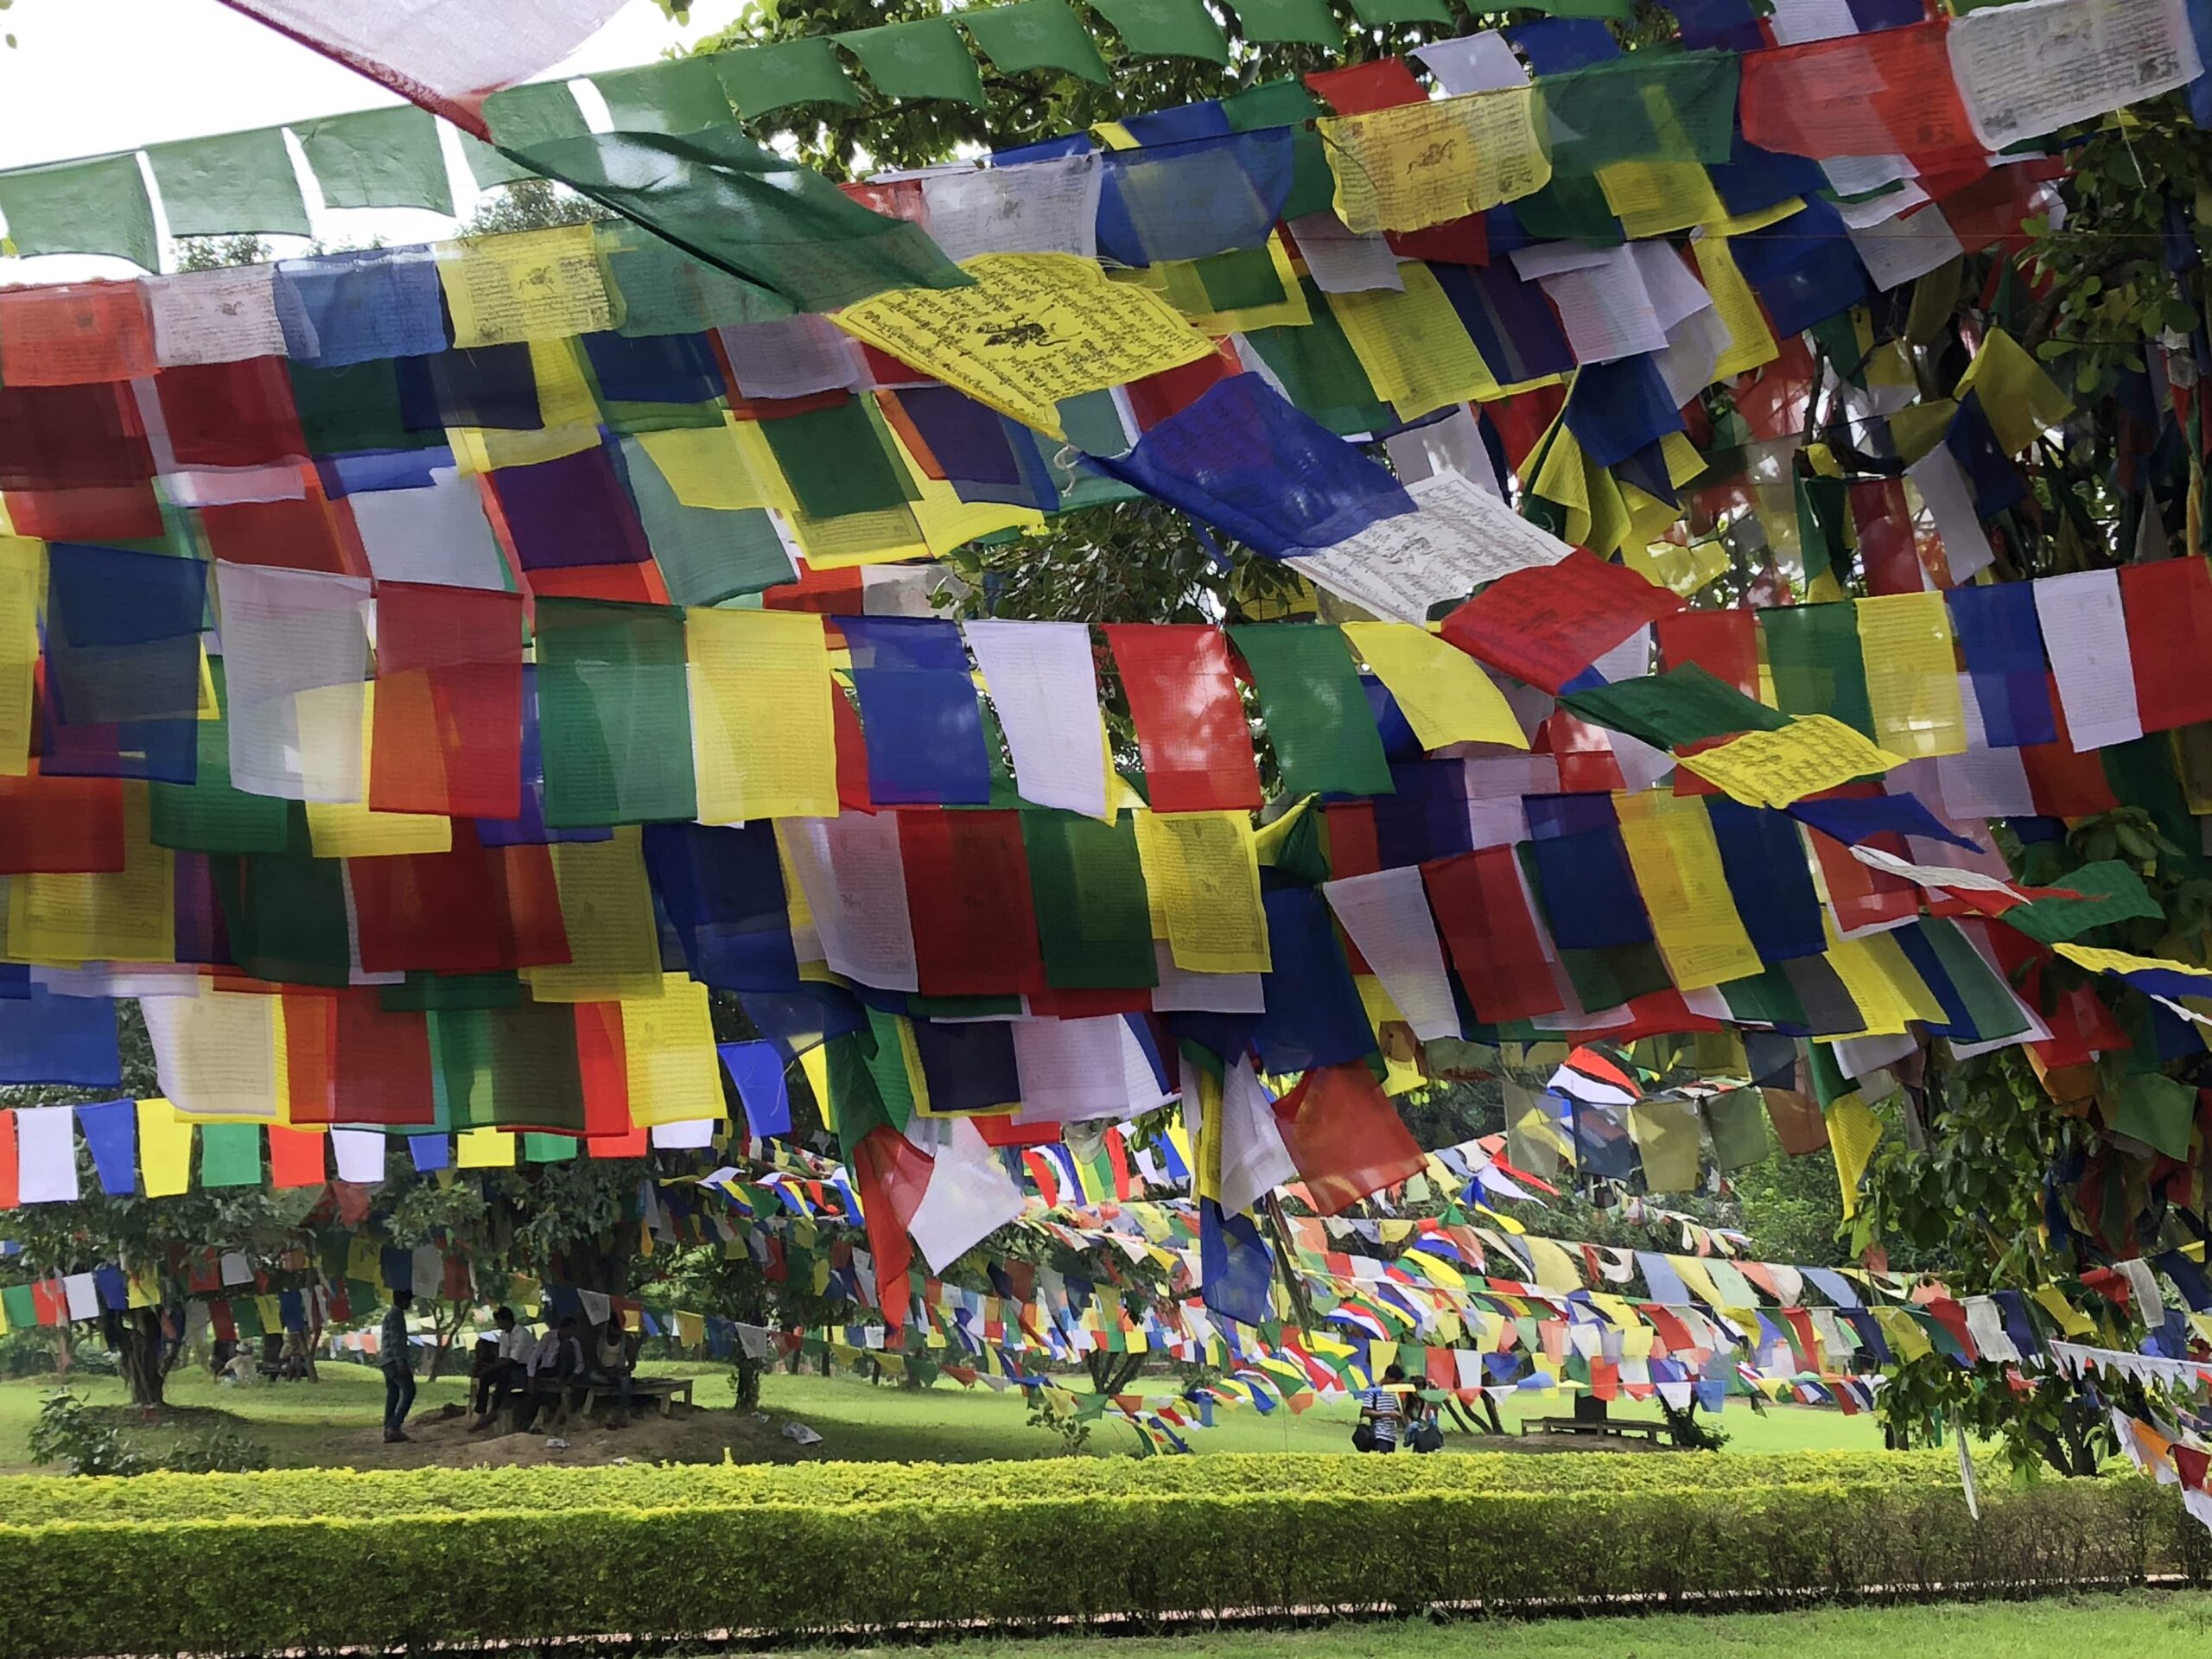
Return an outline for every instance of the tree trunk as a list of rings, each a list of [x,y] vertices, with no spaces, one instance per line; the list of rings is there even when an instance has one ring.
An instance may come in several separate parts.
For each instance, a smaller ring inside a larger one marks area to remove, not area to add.
[[[103,1314],[104,1338],[117,1356],[118,1372],[127,1387],[130,1405],[143,1408],[158,1408],[165,1403],[166,1370],[162,1354],[162,1330],[158,1309],[141,1308],[122,1313],[109,1311]]]
[[[1084,1364],[1096,1392],[1110,1395],[1123,1392],[1139,1374],[1147,1356],[1141,1352],[1117,1352],[1108,1351],[1093,1351],[1085,1356]]]

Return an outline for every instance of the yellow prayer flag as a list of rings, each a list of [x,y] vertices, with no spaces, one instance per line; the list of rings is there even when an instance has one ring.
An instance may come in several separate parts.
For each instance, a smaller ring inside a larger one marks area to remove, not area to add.
[[[1498,398],[1504,391],[1481,357],[1463,321],[1426,264],[1402,261],[1398,268],[1403,290],[1376,289],[1330,295],[1329,307],[1368,375],[1376,396],[1408,418],[1452,404]]]
[[[732,511],[764,507],[790,512],[797,501],[758,423],[726,416],[723,426],[644,432],[637,439],[681,504],[689,507]]]
[[[2075,404],[2030,353],[2002,329],[1992,329],[1983,340],[1980,349],[1954,391],[1960,400],[1977,391],[1982,411],[2005,454],[2018,455],[2042,432],[2058,426],[2074,411]]]
[[[1401,622],[1346,622],[1342,630],[1354,650],[1389,690],[1424,749],[1433,750],[1462,741],[1488,742],[1525,750],[1529,745],[1501,690],[1472,658],[1420,626]]]
[[[1838,1173],[1843,1212],[1847,1219],[1857,1214],[1859,1205],[1858,1187],[1883,1132],[1883,1124],[1856,1091],[1840,1096],[1828,1107],[1826,1116],[1830,1147]]]
[[[1700,238],[1691,244],[1702,283],[1713,298],[1718,315],[1729,332],[1729,344],[1715,365],[1714,378],[1726,379],[1775,360],[1780,352],[1758,301],[1737,265],[1726,235]]]
[[[456,1166],[461,1169],[514,1167],[517,1162],[518,1136],[511,1131],[489,1128],[462,1131],[456,1137]]]
[[[461,473],[476,476],[507,467],[536,465],[575,454],[597,447],[603,440],[598,425],[589,423],[526,429],[448,428],[447,436]]]
[[[1664,587],[1687,599],[1700,592],[1732,568],[1731,557],[1721,538],[1714,537],[1684,545],[1657,540],[1641,545],[1631,542],[1620,548],[1624,563],[1656,586]]]
[[[550,849],[556,888],[572,959],[569,964],[524,969],[521,971],[537,1001],[574,1002],[658,997],[663,992],[663,975],[652,896],[642,858],[641,832],[637,825],[616,826],[609,841],[595,842],[557,842]]]
[[[1134,814],[1141,862],[1149,894],[1154,896],[1174,963],[1186,971],[1219,973],[1262,972],[1271,968],[1267,924],[1261,900],[1256,843],[1249,815],[1240,811],[1210,811],[1162,816],[1147,811]]]
[[[1598,168],[1595,175],[1609,208],[1622,222],[1624,235],[1632,239],[1647,238],[1693,229],[1726,212],[1704,166],[1696,161],[1650,161],[1628,160]]]
[[[2031,1294],[2038,1304],[2058,1324],[2066,1337],[2075,1338],[2094,1334],[2094,1323],[2082,1312],[2069,1302],[2056,1285],[2047,1283],[2034,1287]]]
[[[2203,966],[2174,959],[2143,957],[2115,950],[2061,942],[2053,947],[2056,954],[2092,972],[2124,976],[2132,972],[2157,971],[2202,976],[2212,972]]]
[[[586,224],[440,244],[436,251],[438,270],[453,325],[454,346],[463,348],[605,332],[613,327],[611,307],[595,252],[593,226]]]
[[[831,321],[867,343],[1051,436],[1065,439],[1056,407],[1059,401],[1120,385],[1206,357],[1215,346],[1160,296],[1141,287],[1110,282],[1094,262],[1063,253],[982,255],[963,265],[976,284],[958,289],[896,289],[877,295],[833,315]]]
[[[582,342],[571,337],[532,339],[528,347],[536,387],[543,428],[597,427],[602,412],[582,365]]]
[[[176,1197],[189,1191],[194,1141],[194,1123],[181,1117],[167,1097],[155,1096],[137,1102],[137,1136],[141,1195],[147,1198]]]
[[[728,823],[786,817],[835,817],[838,808],[830,658],[822,620],[810,612],[693,609],[685,617],[697,818],[704,823]]]
[[[1749,805],[1783,808],[1803,798],[1904,764],[1904,758],[1882,748],[1853,728],[1826,715],[1798,715],[1782,729],[1746,733],[1700,753],[1678,757],[1679,764],[1721,788],[1732,798]]]
[[[1531,1254],[1535,1284],[1541,1289],[1567,1294],[1584,1289],[1584,1279],[1572,1255],[1556,1241],[1528,1234],[1521,1241]]]
[[[27,771],[32,721],[33,688],[40,652],[37,622],[46,566],[45,543],[29,538],[0,535],[0,776],[23,776]]]
[[[1944,594],[1932,591],[1863,598],[1855,602],[1856,620],[1877,738],[1884,747],[1908,759],[1961,754],[1967,748],[1954,635]]]
[[[1884,932],[1846,939],[1831,937],[1825,959],[1858,1007],[1865,1025],[1856,1035],[1896,1034],[1904,1032],[1915,1019],[1943,1023],[1948,1018],[1939,1000],[1913,968],[1895,939]]]
[[[1317,124],[1335,181],[1334,204],[1338,218],[1355,233],[1418,231],[1471,215],[1543,188],[1553,175],[1550,158],[1538,125],[1535,87],[1522,86],[1320,119]]]
[[[930,555],[928,544],[917,515],[909,505],[902,503],[880,509],[820,518],[795,509],[785,515],[792,538],[809,567],[823,570],[923,559]]]
[[[825,1128],[835,1134],[837,1129],[837,1116],[829,1079],[828,1057],[824,1047],[818,1046],[801,1052],[798,1057],[801,1071],[809,1085]]]
[[[123,784],[124,868],[114,872],[24,874],[11,878],[7,904],[6,953],[16,961],[71,963],[96,960],[168,963],[175,960],[174,853],[150,842],[147,785],[127,779]]]
[[[682,974],[665,975],[664,994],[657,998],[620,1003],[631,1121],[638,1127],[724,1117],[728,1115],[707,988]]]
[[[1615,797],[1617,816],[1636,880],[1663,957],[1677,988],[1685,990],[1704,988],[1763,973],[1764,968],[1738,912],[1704,800],[1658,790]]]

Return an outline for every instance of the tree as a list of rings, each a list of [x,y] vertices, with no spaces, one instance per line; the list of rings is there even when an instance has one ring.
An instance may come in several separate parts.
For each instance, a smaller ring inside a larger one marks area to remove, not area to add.
[[[615,216],[598,204],[545,179],[526,178],[485,194],[459,232],[464,238],[548,229],[604,220]]]
[[[156,1198],[105,1196],[87,1151],[79,1148],[79,1200],[70,1204],[23,1205],[9,1216],[9,1235],[21,1248],[21,1265],[35,1274],[79,1273],[112,1264],[158,1275],[164,1286],[160,1306],[101,1313],[102,1336],[114,1353],[133,1405],[150,1408],[163,1404],[166,1376],[181,1348],[165,1342],[162,1309],[181,1307],[178,1266],[187,1252],[238,1252],[257,1268],[278,1268],[283,1256],[307,1243],[306,1222],[321,1192],[245,1187],[195,1190],[184,1195]],[[143,1014],[136,1001],[117,1002],[124,1095],[152,1097],[161,1093]],[[18,1085],[0,1090],[0,1106],[22,1107],[90,1104],[114,1097],[110,1090]]]

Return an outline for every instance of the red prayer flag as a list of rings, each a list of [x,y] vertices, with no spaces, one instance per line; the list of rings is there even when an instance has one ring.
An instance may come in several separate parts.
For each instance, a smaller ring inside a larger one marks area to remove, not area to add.
[[[2201,556],[2185,556],[2156,563],[2121,567],[2120,581],[2141,727],[2146,734],[2212,720],[2212,674],[2206,673],[2201,653],[2206,640],[2212,639],[2212,574]]]
[[[321,1185],[327,1180],[327,1136],[322,1134],[270,1124],[268,1128],[271,1185],[276,1188],[296,1188]]]
[[[1848,501],[1870,594],[1881,595],[1923,592],[1929,587],[1921,562],[1902,478],[1855,481],[1848,486]]]
[[[17,1208],[20,1201],[19,1169],[16,1115],[14,1109],[0,1109],[0,1209]]]
[[[237,503],[204,507],[199,515],[213,556],[224,562],[353,575],[370,575],[366,556],[346,501],[327,499],[312,467],[302,469],[306,493],[299,499]]]
[[[601,1138],[621,1136],[632,1132],[627,1084],[626,1047],[619,1002],[588,1002],[573,1005],[577,1061],[584,1103],[584,1135],[595,1146]],[[642,1136],[645,1131],[640,1127],[634,1132]],[[638,1156],[645,1150],[641,1143]]]
[[[448,853],[394,855],[348,861],[357,945],[365,972],[431,971],[449,974],[482,973],[567,963],[572,960],[547,848],[531,844],[487,849],[480,845],[474,824],[464,820],[453,824],[454,848]]]
[[[1339,115],[1357,114],[1423,101],[1428,94],[1401,57],[1393,56],[1329,70],[1311,73],[1304,77],[1306,86]]]
[[[135,282],[93,282],[9,289],[0,293],[0,378],[11,388],[119,382],[153,374],[156,367],[150,320],[139,284]]]
[[[1425,1156],[1365,1065],[1357,1062],[1310,1071],[1297,1086],[1274,1103],[1282,1141],[1319,1214],[1337,1215],[1361,1198],[1421,1172]]]
[[[1446,641],[1479,660],[1546,690],[1555,692],[1602,655],[1643,626],[1683,608],[1681,598],[1624,565],[1611,564],[1579,547],[1555,565],[1520,569],[1501,578],[1445,618],[1440,632]]]
[[[285,359],[265,356],[238,361],[177,366],[162,370],[154,382],[170,448],[179,466],[186,467],[246,467],[299,461],[310,454],[297,414]]]
[[[124,868],[124,836],[122,781],[117,779],[35,776],[0,778],[0,874],[117,872]]]
[[[894,1129],[880,1124],[865,1135],[853,1152],[850,1164],[859,1181],[865,1224],[876,1275],[879,1301],[894,1345],[900,1345],[911,1302],[908,1274],[914,1256],[908,1228],[933,1175],[933,1161]]]
[[[1561,1001],[1522,887],[1516,856],[1510,846],[1479,849],[1423,864],[1421,871],[1431,909],[1465,993],[1481,1021],[1494,1024],[1554,1012]]]
[[[1931,22],[1743,54],[1738,109],[1744,138],[1767,149],[1819,159],[1897,155],[1943,159],[1983,154],[1952,74],[1943,23]]]
[[[128,490],[154,477],[155,463],[130,385],[118,383],[51,387],[0,385],[0,489],[30,492]],[[17,519],[17,533],[29,533]]]
[[[1019,812],[919,810],[896,813],[920,994],[927,996],[1002,995],[1012,990],[1042,992],[1046,987]]]
[[[1103,631],[1119,669],[1136,728],[1150,807],[1157,812],[1256,809],[1263,803],[1243,707],[1230,664],[1225,636],[1217,628],[1203,625],[1107,625]]]
[[[510,819],[520,814],[524,605],[520,594],[388,582],[378,588],[378,657],[368,804],[377,810]]]

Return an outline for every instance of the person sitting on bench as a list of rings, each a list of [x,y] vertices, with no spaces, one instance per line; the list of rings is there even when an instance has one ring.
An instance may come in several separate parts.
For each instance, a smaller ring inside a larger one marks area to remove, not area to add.
[[[525,1364],[527,1383],[518,1427],[526,1432],[534,1422],[544,1395],[560,1399],[571,1382],[582,1378],[586,1366],[575,1316],[563,1316],[556,1325],[550,1325],[546,1332],[532,1350]]]
[[[518,1390],[533,1344],[526,1331],[519,1327],[512,1308],[500,1305],[493,1313],[498,1334],[479,1338],[472,1370],[475,1417],[469,1428],[477,1431],[489,1425],[509,1396]]]
[[[632,1407],[634,1361],[628,1336],[618,1319],[611,1317],[598,1332],[586,1381],[589,1386],[598,1389],[613,1389],[618,1391],[620,1412],[615,1421],[618,1426],[627,1421]]]
[[[1397,1450],[1403,1419],[1403,1408],[1401,1395],[1405,1373],[1395,1363],[1385,1370],[1382,1383],[1356,1393],[1359,1415],[1352,1440],[1356,1451],[1392,1453]]]

